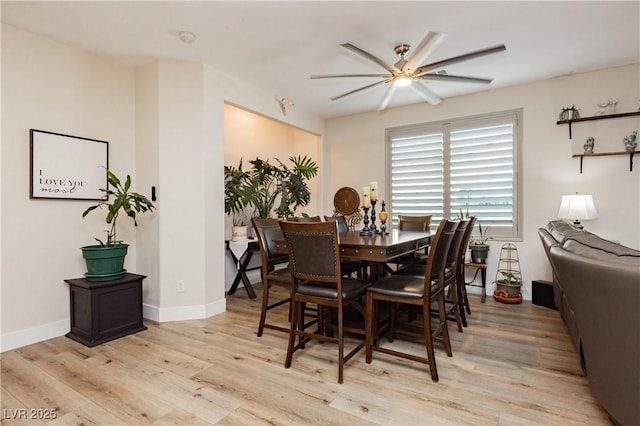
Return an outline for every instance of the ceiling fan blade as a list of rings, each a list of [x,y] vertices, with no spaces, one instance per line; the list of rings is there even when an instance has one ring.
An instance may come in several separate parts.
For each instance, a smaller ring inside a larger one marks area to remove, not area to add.
[[[436,105],[442,102],[442,98],[441,98],[430,89],[422,82],[420,80],[416,80],[410,87],[425,100],[432,105]]]
[[[441,68],[445,66],[483,56],[491,54],[500,52],[506,50],[505,44],[500,45],[472,52],[447,59],[418,67],[414,73],[414,76],[418,76],[418,75],[437,68]]]
[[[337,74],[333,75],[313,75],[309,78],[314,79],[321,79],[334,78],[355,77],[369,77],[384,78],[388,78],[391,76],[388,74]]]
[[[392,81],[392,79],[385,79],[387,80],[382,80],[357,89],[351,91],[334,97],[330,98],[330,100],[334,101],[345,97],[365,90],[376,86],[385,83]]]
[[[385,62],[381,59],[353,45],[349,43],[345,43],[340,45],[341,46],[379,65],[391,73],[392,71],[396,71],[400,72],[396,68]]]
[[[391,84],[387,90],[387,91],[378,108],[379,111],[385,110],[387,107],[395,91],[396,87],[395,85]]]
[[[408,59],[407,63],[405,64],[407,69],[414,69],[421,63],[427,59],[444,40],[446,37],[444,33],[432,32],[430,31],[416,47]]]
[[[462,82],[477,83],[488,84],[492,82],[492,79],[490,79],[471,77],[454,75],[442,74],[430,73],[426,73],[414,78],[426,80],[442,80]]]

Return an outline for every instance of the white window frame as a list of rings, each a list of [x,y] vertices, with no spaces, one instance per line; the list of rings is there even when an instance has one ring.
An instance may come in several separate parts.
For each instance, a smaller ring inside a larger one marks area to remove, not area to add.
[[[516,109],[458,118],[391,128],[386,128],[386,161],[387,165],[386,188],[386,197],[392,223],[396,223],[397,215],[397,210],[393,204],[391,183],[392,167],[391,142],[393,137],[418,135],[422,134],[427,135],[439,133],[443,133],[443,175],[444,191],[443,208],[445,217],[456,218],[459,212],[451,210],[450,183],[450,135],[452,131],[458,131],[464,128],[472,128],[493,122],[511,122],[513,126],[513,198],[512,227],[490,227],[488,233],[494,240],[509,241],[522,241],[522,210],[521,148],[523,121],[523,109]],[[434,216],[431,226],[436,226],[439,220]]]

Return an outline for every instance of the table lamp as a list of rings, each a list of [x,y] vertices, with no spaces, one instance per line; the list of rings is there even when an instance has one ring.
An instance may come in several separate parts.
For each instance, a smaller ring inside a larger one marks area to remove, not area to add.
[[[573,226],[579,229],[583,229],[583,227],[579,220],[591,220],[597,218],[597,211],[594,204],[592,195],[585,195],[576,194],[572,195],[563,195],[560,207],[558,213],[558,219],[574,219]]]

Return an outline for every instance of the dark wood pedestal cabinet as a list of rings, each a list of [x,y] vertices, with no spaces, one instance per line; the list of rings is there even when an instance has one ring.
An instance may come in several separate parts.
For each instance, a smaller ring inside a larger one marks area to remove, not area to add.
[[[142,281],[147,276],[127,273],[122,278],[117,280],[101,282],[89,281],[84,278],[71,279],[63,280],[70,285],[70,301],[71,331],[65,335],[78,342],[90,347],[130,334],[147,329],[143,324],[142,317]]]

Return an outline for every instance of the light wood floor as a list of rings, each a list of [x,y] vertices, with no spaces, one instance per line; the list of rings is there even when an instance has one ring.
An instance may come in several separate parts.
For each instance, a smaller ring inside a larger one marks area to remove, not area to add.
[[[580,371],[578,359],[557,312],[525,302],[521,305],[500,304],[489,298],[481,305],[478,296],[471,295],[473,313],[463,334],[451,329],[454,356],[449,359],[441,346],[436,351],[440,381],[433,384],[424,365],[375,353],[372,364],[365,364],[363,351],[346,365],[344,385],[337,384],[336,345],[312,343],[295,355],[291,369],[283,368],[287,340],[285,334],[267,329],[261,338],[256,337],[259,303],[248,299],[242,289],[228,298],[228,312],[209,319],[158,324],[147,323],[148,330],[90,349],[64,336],[1,354],[3,425],[40,423],[31,409],[55,409],[56,419],[41,422],[66,425],[167,424],[194,425],[202,424],[341,425],[372,424],[406,425],[457,424],[497,425],[527,424],[558,425],[609,424],[607,416],[595,399]],[[421,346],[398,339],[393,344],[421,352]],[[13,418],[18,409],[26,409],[29,421]]]

